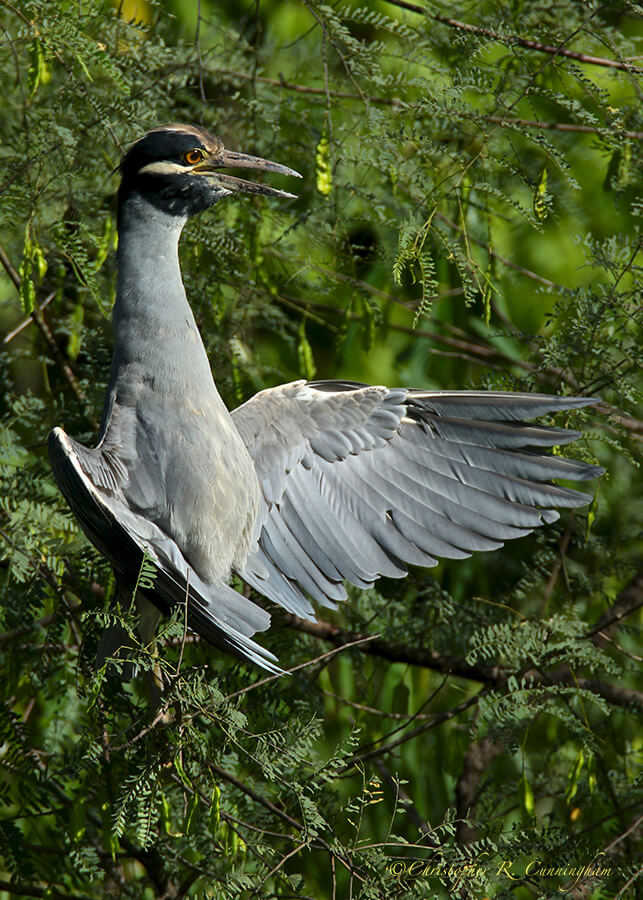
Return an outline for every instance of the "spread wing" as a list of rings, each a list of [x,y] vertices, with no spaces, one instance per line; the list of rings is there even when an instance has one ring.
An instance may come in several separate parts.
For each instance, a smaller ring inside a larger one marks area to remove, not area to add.
[[[580,433],[523,422],[549,413],[580,407],[592,402],[591,398],[566,398],[532,394],[489,392],[425,392],[365,386],[348,382],[296,382],[261,392],[233,412],[233,419],[254,461],[263,493],[258,547],[238,573],[261,593],[297,615],[310,616],[313,612],[308,596],[329,607],[346,597],[344,579],[359,587],[370,587],[378,576],[403,577],[409,564],[432,567],[440,557],[463,558],[478,550],[491,550],[559,517],[555,508],[587,505],[592,496],[551,483],[553,479],[587,480],[602,474],[601,468],[548,453],[543,449],[575,440]]]
[[[121,583],[131,590],[135,586],[146,554],[157,570],[151,587],[139,588],[140,592],[164,613],[169,615],[178,605],[183,606],[188,598],[188,624],[195,631],[216,646],[239,655],[272,672],[282,671],[272,662],[276,657],[251,639],[254,632],[266,630],[270,622],[269,614],[224,583],[210,584],[202,581],[186,560],[175,542],[153,522],[129,508],[120,493],[123,462],[109,445],[89,449],[68,437],[62,429],[56,427],[49,436],[49,456],[57,483],[90,540],[111,562]]]

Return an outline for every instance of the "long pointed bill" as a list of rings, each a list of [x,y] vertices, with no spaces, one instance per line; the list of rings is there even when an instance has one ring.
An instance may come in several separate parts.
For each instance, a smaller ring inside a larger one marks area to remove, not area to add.
[[[272,172],[300,178],[302,177],[298,172],[286,166],[264,159],[224,149],[216,158],[210,158],[194,167],[192,171],[215,178],[225,189],[234,192],[250,193],[292,199],[296,199],[296,195],[262,184],[239,178],[221,172],[220,169],[224,167],[249,169]]]

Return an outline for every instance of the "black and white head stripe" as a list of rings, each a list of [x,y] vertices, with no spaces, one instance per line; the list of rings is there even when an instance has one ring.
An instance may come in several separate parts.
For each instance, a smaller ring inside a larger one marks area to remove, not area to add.
[[[146,174],[154,174],[164,176],[190,171],[191,167],[184,162],[185,153],[198,147],[208,156],[222,152],[223,145],[220,140],[199,126],[190,126],[175,124],[154,129],[134,143],[119,165],[124,179]]]

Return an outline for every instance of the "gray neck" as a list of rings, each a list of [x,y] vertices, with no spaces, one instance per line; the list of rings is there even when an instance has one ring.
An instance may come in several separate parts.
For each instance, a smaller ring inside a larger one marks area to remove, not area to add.
[[[156,208],[142,197],[136,194],[125,197],[119,211],[119,240],[117,290],[113,316],[114,344],[111,385],[125,402],[136,382],[150,384],[156,393],[171,393],[185,396],[191,385],[200,384],[203,390],[210,388],[216,393],[208,359],[182,284],[178,253],[178,241],[186,219],[168,214]]]
[[[119,239],[117,289],[113,317],[115,343],[128,338],[130,330],[152,329],[151,337],[158,336],[165,327],[171,326],[179,314],[191,313],[182,282],[178,253],[178,242],[186,219],[169,215],[157,209],[138,195],[131,195],[125,199],[119,211]]]

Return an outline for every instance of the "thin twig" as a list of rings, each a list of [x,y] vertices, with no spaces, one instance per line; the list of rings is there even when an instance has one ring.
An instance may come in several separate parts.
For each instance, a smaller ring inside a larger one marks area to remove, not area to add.
[[[625,883],[619,891],[615,897],[615,900],[619,900],[625,893],[643,873],[643,866],[638,868],[633,874]]]
[[[328,659],[340,652],[381,638],[379,634],[365,636],[360,636],[351,641],[344,643],[334,649],[312,659],[304,662],[286,670],[282,673],[268,676],[226,696],[226,700],[229,700],[240,695],[244,694],[279,678],[284,674],[291,674],[297,671],[311,666],[315,664]]]
[[[573,123],[532,120],[485,115],[480,118],[491,123],[503,126],[511,126],[535,128],[542,130],[552,130],[564,132],[604,135],[610,134],[619,138],[623,137],[635,140],[643,140],[643,132],[635,131],[624,131],[616,130],[610,126],[592,126]]]
[[[207,71],[212,75],[219,74],[230,78],[246,81],[255,81],[268,86],[278,87],[291,92],[323,97],[330,96],[337,99],[353,100],[363,102],[363,97],[356,93],[318,88],[288,81],[282,76],[277,79],[226,69],[212,69]],[[615,134],[614,129],[610,126],[594,126],[570,122],[557,122],[488,115],[483,115],[478,118],[491,123],[510,127],[514,126],[574,133],[604,135]],[[369,103],[397,108],[401,108],[407,105],[413,106],[413,101],[407,102],[395,97],[368,96]],[[634,140],[643,140],[643,132],[637,131],[618,130],[618,136]]]
[[[457,716],[462,712],[477,704],[482,698],[491,692],[491,686],[484,686],[477,694],[454,707],[442,713],[436,714],[432,721],[425,723],[406,733],[399,738],[386,744],[378,746],[364,753],[357,754],[345,764],[341,772],[346,773],[356,766],[364,763],[364,762],[390,752],[415,737],[432,729]]]
[[[418,812],[413,801],[409,795],[405,790],[398,779],[394,777],[382,760],[376,757],[372,760],[374,766],[393,794],[395,798],[395,808],[399,806],[418,829],[432,843],[437,844],[433,836],[431,828]]]
[[[482,35],[504,43],[517,45],[533,51],[569,58],[582,63],[621,70],[636,74],[643,74],[643,69],[635,66],[625,60],[616,60],[600,57],[542,43],[537,41],[512,34],[503,34],[482,26],[473,25],[438,13],[433,13],[426,9],[406,0],[385,0],[387,3],[409,11],[427,16],[452,28],[474,34]]]
[[[98,428],[98,423],[91,409],[88,399],[71,368],[65,359],[53,335],[38,308],[34,308],[31,314],[31,318],[41,333],[49,349],[58,363],[71,389],[80,403],[88,419],[94,428]],[[0,245],[0,262],[19,293],[22,279],[11,263],[2,245]]]
[[[277,87],[297,93],[325,97],[330,96],[337,99],[357,100],[363,102],[364,96],[359,94],[332,90],[324,88],[316,88],[287,81],[282,75],[277,79],[224,69],[209,70],[210,74],[220,74],[232,78],[249,81],[255,81],[265,85]],[[387,105],[395,107],[401,107],[403,102],[396,98],[376,97],[368,96],[368,102],[380,105]]]
[[[298,853],[307,846],[307,842],[301,842],[294,847],[294,848],[284,855],[280,861],[270,870],[255,888],[251,896],[257,895],[267,880],[279,871],[279,870],[290,858]]]
[[[3,338],[3,344],[7,344],[29,325],[33,323],[33,313],[32,313]],[[42,313],[56,295],[57,291],[52,291],[38,308],[38,313],[42,314]]]
[[[627,617],[643,605],[643,569],[633,577],[629,583],[618,595],[615,601],[603,614],[596,624],[586,635],[598,647],[603,646],[606,638],[611,636],[616,627]]]
[[[263,806],[280,819],[295,829],[300,834],[304,832],[304,826],[294,818],[232,774],[221,768],[215,762],[208,762],[208,767],[222,779],[230,783],[257,803]],[[321,846],[340,861],[349,871],[353,871],[354,867],[351,861],[343,855],[333,850],[323,838],[319,837],[315,840],[311,841],[311,845]]]

